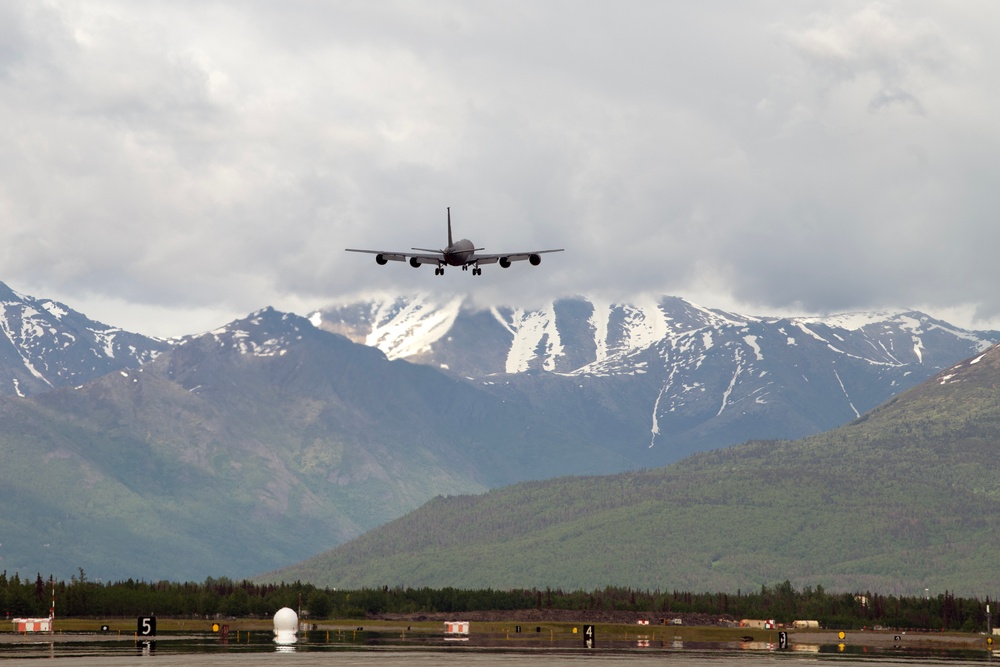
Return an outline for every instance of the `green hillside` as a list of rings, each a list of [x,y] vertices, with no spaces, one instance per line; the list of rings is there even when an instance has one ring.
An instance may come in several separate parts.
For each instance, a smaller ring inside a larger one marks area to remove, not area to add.
[[[687,590],[737,591],[788,580],[797,587],[820,585],[833,590],[868,590],[907,595],[947,590],[965,594],[996,595],[993,582],[1000,566],[995,537],[1000,534],[1000,390],[1000,349],[993,348],[983,356],[956,366],[852,423],[828,433],[794,442],[757,442],[692,457],[666,468],[604,477],[570,478],[522,484],[478,495],[436,499],[408,515],[336,549],[266,577],[345,588],[386,585],[420,586],[593,588],[608,585]]]
[[[430,368],[387,360],[381,352],[316,329],[303,320],[268,309],[213,333],[188,339],[138,370],[119,370],[77,388],[61,388],[27,398],[0,397],[0,551],[1,568],[27,576],[40,572],[65,577],[83,567],[93,578],[198,580],[219,575],[242,577],[299,560],[339,544],[415,508],[441,493],[475,493],[487,488],[555,474],[552,470],[624,469],[627,463],[601,446],[534,417],[526,406],[504,400]]]

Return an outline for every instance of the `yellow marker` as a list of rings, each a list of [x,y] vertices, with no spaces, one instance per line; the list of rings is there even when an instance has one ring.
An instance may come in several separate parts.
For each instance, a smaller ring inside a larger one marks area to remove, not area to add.
[[[845,633],[842,631],[840,631],[838,635],[838,636],[840,640],[844,640],[845,638]]]

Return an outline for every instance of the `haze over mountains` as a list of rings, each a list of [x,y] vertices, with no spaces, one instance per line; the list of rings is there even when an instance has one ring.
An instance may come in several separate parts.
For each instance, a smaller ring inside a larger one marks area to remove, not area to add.
[[[141,368],[118,370],[78,387],[65,387],[26,398],[0,398],[0,448],[4,462],[0,482],[7,513],[0,519],[2,564],[9,569],[70,574],[81,566],[93,577],[158,577],[198,580],[210,575],[245,576],[303,558],[340,543],[416,507],[435,495],[477,491],[529,478],[624,469],[628,464],[591,440],[533,417],[528,407],[504,400],[427,367],[388,360],[380,352],[316,329],[303,318],[266,309],[213,332],[180,339]]]
[[[919,313],[870,314],[854,321],[753,318],[701,308],[669,296],[655,304],[599,306],[580,298],[563,300],[535,313],[505,309],[474,311],[455,302],[445,309],[417,299],[357,304],[306,318],[265,309],[213,331],[164,342],[92,321],[64,305],[18,294],[0,283],[0,461],[0,498],[7,510],[0,519],[0,568],[68,576],[82,566],[92,578],[201,579],[207,576],[247,576],[308,558],[411,511],[435,496],[474,493],[518,482],[568,475],[597,475],[653,467],[692,452],[758,437],[794,437],[840,424],[961,359],[971,357],[999,338],[995,332],[967,332]],[[357,344],[324,328],[373,344]]]
[[[609,304],[578,298],[558,300],[534,312],[508,308],[472,309],[460,297],[441,303],[422,296],[348,305],[314,314],[311,318],[318,326],[379,348],[389,356],[439,367],[503,395],[525,397],[543,415],[565,422],[587,422],[588,430],[615,446],[639,468],[666,464],[690,453],[756,439],[799,437],[827,430],[855,418],[956,361],[976,354],[1000,339],[1000,332],[969,332],[915,311],[887,311],[816,318],[761,318],[705,308],[673,296],[636,304]]]
[[[803,440],[755,442],[694,456],[662,469],[613,475],[525,483],[475,496],[438,498],[410,514],[330,552],[263,578],[289,581],[302,579],[333,587],[391,586],[481,588],[543,587],[592,590],[599,584],[682,591],[745,591],[788,580],[798,589],[820,585],[838,591],[910,595],[952,593],[996,599],[1000,553],[995,546],[1000,524],[1000,393],[1000,345],[955,366],[850,424]]]

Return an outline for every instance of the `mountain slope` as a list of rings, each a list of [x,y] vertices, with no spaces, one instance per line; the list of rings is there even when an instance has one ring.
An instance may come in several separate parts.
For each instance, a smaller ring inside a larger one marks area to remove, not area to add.
[[[78,385],[119,369],[139,367],[170,347],[168,342],[128,332],[96,322],[58,302],[21,295],[0,282],[0,395],[27,396],[54,388]]]
[[[994,542],[1000,528],[1000,480],[997,459],[1000,436],[1000,348],[995,347],[940,374],[849,425],[795,442],[757,442],[691,457],[666,468],[645,472],[522,484],[476,496],[438,498],[412,513],[335,550],[266,577],[270,579],[301,579],[344,588],[381,585],[481,587],[553,587],[590,589],[612,584],[665,589],[734,591],[789,580],[798,587],[819,584],[835,590],[914,594],[945,589],[965,594],[987,594],[1000,561]]]
[[[1000,332],[968,332],[915,311],[891,311],[820,318],[760,318],[704,308],[673,296],[638,304],[611,304],[579,298],[559,300],[535,311],[506,308],[474,309],[458,298],[442,303],[416,296],[333,308],[311,316],[315,324],[385,351],[388,356],[436,366],[477,383],[506,398],[526,399],[551,419],[567,422],[582,419],[619,454],[648,467],[666,464],[691,453],[757,439],[798,438],[843,424],[957,361],[980,352],[1000,340]]]
[[[314,328],[306,319],[266,309],[211,333],[184,338],[138,370],[120,370],[77,388],[58,389],[28,398],[0,398],[0,500],[11,510],[0,520],[2,565],[8,569],[69,574],[82,566],[92,577],[201,579],[209,575],[243,576],[305,558],[402,514],[438,494],[464,493],[568,471],[624,470],[630,465],[586,437],[536,418],[527,406],[502,399],[427,367],[387,360],[381,352]]]

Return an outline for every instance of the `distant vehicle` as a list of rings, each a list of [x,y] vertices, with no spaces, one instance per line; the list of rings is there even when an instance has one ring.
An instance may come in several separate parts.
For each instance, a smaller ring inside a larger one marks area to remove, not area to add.
[[[541,263],[541,254],[565,251],[562,249],[554,249],[488,254],[477,254],[482,248],[476,248],[470,240],[466,239],[453,242],[450,214],[450,207],[448,207],[448,245],[443,249],[438,250],[418,248],[411,248],[412,252],[357,249],[346,248],[345,251],[373,254],[378,265],[384,265],[389,261],[408,261],[412,267],[418,268],[423,264],[436,264],[435,275],[443,275],[445,266],[461,266],[463,270],[468,270],[471,266],[473,275],[482,275],[482,269],[480,265],[498,263],[503,268],[509,268],[512,262],[528,260],[533,267]]]

